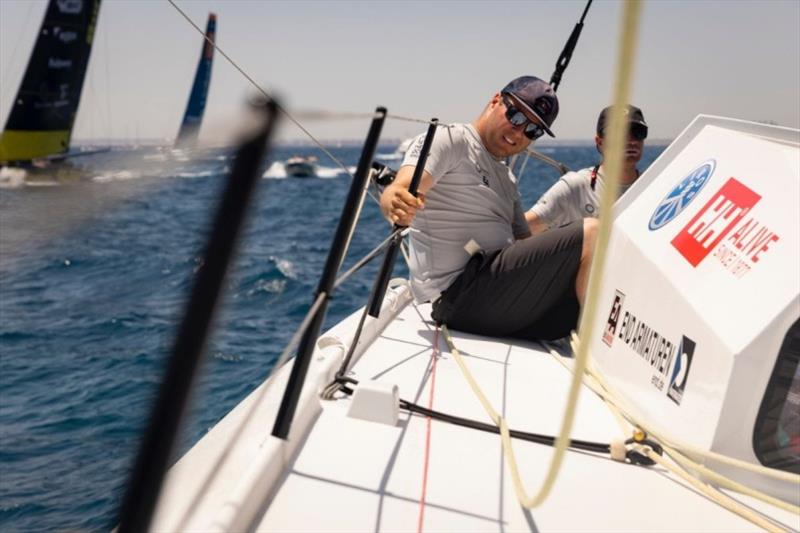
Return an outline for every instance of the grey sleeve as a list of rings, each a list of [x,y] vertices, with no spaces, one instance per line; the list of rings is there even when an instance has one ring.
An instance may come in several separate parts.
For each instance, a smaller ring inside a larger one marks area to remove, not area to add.
[[[520,198],[515,201],[514,208],[514,219],[512,223],[512,228],[515,239],[525,238],[530,236],[530,228],[525,218]]]
[[[575,191],[570,185],[567,179],[569,175],[568,173],[546,191],[529,211],[537,215],[541,221],[551,227],[563,224],[575,219],[574,215]]]
[[[450,170],[455,167],[459,160],[460,147],[464,144],[458,133],[447,127],[439,127],[435,135],[425,165],[425,170],[434,178],[434,183]],[[401,166],[416,166],[420,155],[422,146],[424,142],[425,134],[421,134],[414,139],[407,152]]]

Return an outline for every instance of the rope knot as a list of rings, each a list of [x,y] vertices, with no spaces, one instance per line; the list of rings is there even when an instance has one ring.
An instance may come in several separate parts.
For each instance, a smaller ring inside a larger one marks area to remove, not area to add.
[[[661,445],[654,441],[646,438],[645,434],[639,430],[643,434],[641,439],[636,439],[636,432],[634,437],[625,441],[626,445],[631,447],[627,449],[626,458],[631,464],[646,466],[651,466],[656,463],[648,456],[647,451],[648,448],[660,456],[663,456],[663,449]]]

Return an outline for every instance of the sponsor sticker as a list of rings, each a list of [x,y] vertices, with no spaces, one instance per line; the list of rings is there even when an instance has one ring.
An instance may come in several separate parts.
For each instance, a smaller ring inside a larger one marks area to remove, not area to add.
[[[618,341],[617,349],[638,356],[633,359],[640,361],[634,365],[645,365],[650,368],[649,381],[651,385],[671,399],[676,405],[680,405],[686,388],[688,376],[695,351],[696,343],[686,335],[682,335],[680,343],[676,344],[672,338],[665,336],[662,332],[631,309],[623,309],[625,294],[616,289],[606,326],[601,340],[610,347],[615,337]]]
[[[678,355],[671,375],[669,389],[666,395],[678,405],[680,405],[686,385],[689,372],[694,354],[696,343],[692,340],[683,335],[678,350]]]
[[[753,269],[780,238],[777,233],[750,214],[753,207],[761,200],[761,196],[734,178],[729,178],[725,183],[673,239],[670,244],[695,268],[711,254],[723,267],[737,278],[741,278]]]
[[[625,296],[621,291],[617,290],[616,289],[608,319],[602,338],[603,342],[610,347],[612,344],[619,320],[621,311]]]
[[[693,170],[678,183],[657,206],[649,222],[648,227],[651,231],[659,229],[674,219],[689,205],[710,179],[716,167],[715,159],[710,159]]]

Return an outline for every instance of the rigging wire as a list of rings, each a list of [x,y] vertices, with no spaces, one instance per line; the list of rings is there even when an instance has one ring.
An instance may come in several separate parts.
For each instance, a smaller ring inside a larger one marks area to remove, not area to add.
[[[267,98],[274,101],[269,93],[264,89],[212,40],[205,33],[173,0],[167,0],[203,37],[216,50],[260,92]],[[349,170],[346,165],[335,156],[309,131],[282,105],[278,105],[278,109],[282,113],[316,144],[319,149],[324,153],[336,164],[342,168],[347,175],[353,178],[353,174]],[[375,112],[367,115],[369,117],[374,118],[378,116]]]
[[[399,235],[404,236],[409,232],[408,228],[400,227],[392,232],[388,237],[363,257],[337,279],[334,284],[334,289],[338,288],[343,283],[353,274],[379,255],[393,239]]]
[[[205,33],[173,0],[167,0],[190,25],[203,36],[203,38],[247,80],[262,94],[266,97],[272,99],[271,95],[262,87],[241,67],[212,40]],[[331,152],[306,128],[300,122],[298,118],[281,105],[278,109],[307,136],[326,156],[338,166],[352,179],[353,175],[345,164]],[[372,119],[376,117],[375,113],[329,111],[322,110],[303,112],[296,114],[311,119]],[[406,116],[386,113],[385,117],[397,120],[425,124],[431,124],[430,120],[419,119]],[[366,192],[378,206],[381,202],[370,189]],[[449,127],[449,124],[437,124],[441,127]]]

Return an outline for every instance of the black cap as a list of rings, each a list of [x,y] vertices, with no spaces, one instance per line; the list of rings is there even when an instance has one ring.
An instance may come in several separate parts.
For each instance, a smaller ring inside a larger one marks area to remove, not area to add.
[[[554,91],[550,84],[539,78],[532,76],[521,76],[511,81],[502,89],[501,93],[513,95],[527,110],[541,121],[547,134],[554,138],[555,136],[549,128],[557,117],[559,109],[558,100]]]
[[[643,127],[646,135],[648,125],[646,123],[641,109],[632,105],[628,105],[625,110],[625,114],[631,125],[637,124]],[[598,136],[604,136],[604,132],[613,106],[608,106],[602,110],[598,118],[596,131]]]

